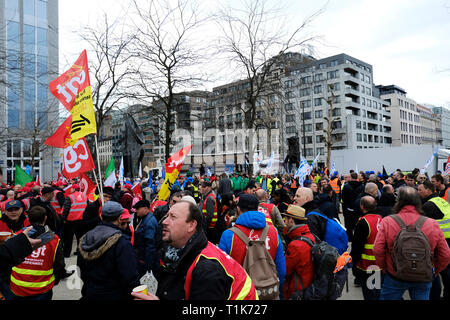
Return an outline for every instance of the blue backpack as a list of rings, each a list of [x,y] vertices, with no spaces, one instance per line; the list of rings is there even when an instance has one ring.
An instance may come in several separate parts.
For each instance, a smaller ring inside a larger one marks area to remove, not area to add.
[[[317,215],[327,220],[327,222],[324,237],[322,240],[335,247],[338,251],[340,255],[347,251],[348,245],[348,236],[343,226],[337,221],[329,218],[324,215],[313,211],[309,213],[308,212],[307,216],[311,214]]]

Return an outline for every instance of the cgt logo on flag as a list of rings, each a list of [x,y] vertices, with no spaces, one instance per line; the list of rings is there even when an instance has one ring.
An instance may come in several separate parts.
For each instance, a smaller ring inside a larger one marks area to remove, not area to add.
[[[76,140],[92,133],[96,134],[96,121],[92,98],[86,50],[84,50],[71,68],[56,79],[49,83],[49,88],[51,92],[65,107],[71,113],[72,119],[70,130],[71,139]]]
[[[63,160],[64,166],[63,171],[63,175],[69,179],[77,178],[81,173],[91,170],[95,168],[93,160],[90,152],[84,137],[76,142],[73,146],[67,146],[64,150],[64,156]]]

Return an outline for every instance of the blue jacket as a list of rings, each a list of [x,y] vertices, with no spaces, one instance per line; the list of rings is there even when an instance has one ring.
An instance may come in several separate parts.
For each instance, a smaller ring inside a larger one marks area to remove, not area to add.
[[[156,234],[158,226],[158,222],[154,216],[150,211],[142,220],[135,230],[135,248],[137,253],[139,274],[140,276],[144,275],[146,271],[152,270],[154,274],[158,272],[159,264],[159,257],[157,247],[156,238]]]
[[[257,211],[247,211],[239,216],[236,221],[236,225],[241,225],[253,229],[263,229],[266,225],[266,221],[264,213]],[[278,236],[278,245],[274,261],[276,265],[279,279],[280,283],[280,288],[283,288],[284,281],[286,273],[286,266],[283,246],[282,241],[279,234]],[[220,240],[219,247],[221,249],[225,252],[229,254],[231,250],[232,240],[234,233],[230,230],[225,230],[222,235]]]

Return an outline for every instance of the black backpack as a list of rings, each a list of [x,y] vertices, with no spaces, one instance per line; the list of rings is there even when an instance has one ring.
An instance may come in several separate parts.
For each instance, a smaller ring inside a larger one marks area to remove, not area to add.
[[[322,241],[316,237],[316,242],[315,243],[307,237],[302,236],[295,239],[293,239],[303,241],[311,246],[311,254],[314,266],[314,273],[313,282],[305,289],[300,277],[295,272],[294,277],[299,280],[302,288],[294,292],[289,299],[294,300],[335,300],[340,297],[347,278],[347,267],[335,273],[334,272],[338,259],[340,255],[336,248],[324,241]]]

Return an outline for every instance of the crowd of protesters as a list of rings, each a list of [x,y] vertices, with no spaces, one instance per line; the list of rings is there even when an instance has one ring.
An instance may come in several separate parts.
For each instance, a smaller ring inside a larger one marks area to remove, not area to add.
[[[158,191],[164,180],[125,179],[125,183],[116,183],[115,187],[103,186],[101,195],[99,188],[90,194],[81,189],[77,179],[52,181],[42,184],[31,182],[23,186],[2,184],[0,191],[0,232],[9,234],[0,249],[8,253],[9,259],[0,272],[0,290],[3,299],[51,299],[53,286],[71,274],[66,271],[64,259],[76,254],[82,282],[82,299],[215,299],[257,299],[261,293],[243,268],[247,247],[234,229],[238,229],[253,241],[265,234],[267,250],[273,261],[278,278],[279,299],[306,299],[305,289],[316,284],[314,262],[309,242],[318,243],[326,238],[327,226],[333,221],[339,223],[347,234],[349,258],[341,267],[351,268],[357,286],[361,287],[365,300],[401,299],[405,290],[409,291],[411,299],[449,300],[450,224],[450,200],[448,176],[438,172],[430,177],[416,169],[411,172],[403,172],[399,169],[389,175],[378,172],[350,172],[340,175],[336,172],[331,174],[326,170],[316,170],[300,181],[291,174],[268,175],[239,173],[215,175],[179,175],[167,199],[158,199]],[[406,225],[414,225],[420,216],[428,217],[420,226],[427,239],[432,258],[432,278],[418,281],[407,281],[397,276],[392,256],[396,237],[402,228],[393,217],[397,214]],[[131,293],[149,271],[158,280],[158,289],[154,294]],[[35,240],[49,232],[53,234],[50,241],[38,246]],[[18,253],[16,237],[22,241],[22,253]],[[137,183],[143,192],[137,195],[132,191]],[[375,275],[378,286],[369,283]],[[72,248],[75,236],[77,248]],[[298,242],[299,237],[310,239]],[[32,226],[33,235],[28,235]]]

